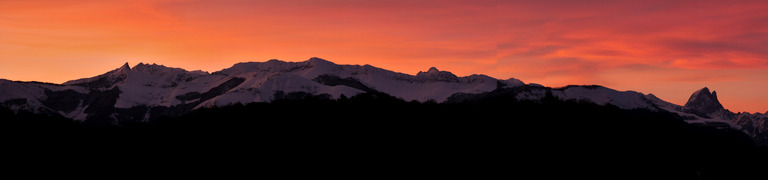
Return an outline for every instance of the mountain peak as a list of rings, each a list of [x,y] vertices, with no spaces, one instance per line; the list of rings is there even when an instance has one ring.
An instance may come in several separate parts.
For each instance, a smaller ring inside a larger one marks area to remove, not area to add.
[[[436,73],[440,72],[437,68],[433,67],[432,67],[426,72],[431,74],[432,73]]]
[[[131,71],[131,67],[130,67],[128,62],[125,62],[122,66],[118,68],[101,75],[99,76],[123,76],[127,74],[127,73]]]
[[[127,73],[131,71],[131,67],[130,67],[128,62],[125,62],[122,66],[118,68],[101,75],[99,76],[123,76],[127,74]]]
[[[430,67],[426,72],[422,71],[419,71],[417,74],[418,77],[420,75],[418,74],[425,75],[431,74],[446,73],[451,73],[447,71],[441,71],[439,70],[435,67]]]
[[[422,80],[429,82],[437,81],[450,82],[458,82],[458,77],[452,73],[448,71],[441,71],[434,67],[432,67],[426,72],[421,71],[417,73],[416,78]]]
[[[148,73],[153,74],[158,74],[156,73],[164,74],[178,72],[189,72],[185,70],[180,68],[169,67],[162,65],[161,65],[154,63],[151,64],[147,63],[139,63],[132,68],[131,71],[136,72]]]
[[[125,62],[124,65],[119,68],[120,69],[125,69],[130,70],[130,67],[128,62]]]
[[[709,88],[705,86],[706,87],[704,87],[701,89],[694,92],[695,93],[710,93],[710,92]]]
[[[124,80],[127,76],[131,69],[127,62],[122,65],[122,66],[118,68],[108,72],[94,77],[88,78],[84,78],[75,80],[71,80],[63,83],[63,85],[77,85],[84,86],[92,88],[105,88],[110,87],[116,82]]]
[[[724,108],[719,101],[717,97],[716,91],[710,92],[709,88],[705,87],[697,91],[692,94],[687,102],[684,106],[686,111],[697,114],[704,114],[704,115],[716,112],[720,110],[724,110]]]
[[[125,62],[122,66],[114,70],[110,71],[103,75],[113,74],[111,75],[117,75],[126,74],[131,71],[131,67],[130,67],[128,62]]]
[[[307,63],[314,65],[334,65],[336,64],[332,62],[321,58],[315,57],[313,57],[306,61]]]
[[[309,59],[307,60],[311,62],[314,61],[319,61],[330,62],[330,61],[320,58],[316,57],[312,57]]]

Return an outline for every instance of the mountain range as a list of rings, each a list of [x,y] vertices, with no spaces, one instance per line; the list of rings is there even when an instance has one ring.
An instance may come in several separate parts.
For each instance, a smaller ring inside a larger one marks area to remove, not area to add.
[[[214,72],[192,71],[160,65],[140,63],[132,67],[127,63],[116,69],[94,77],[68,81],[62,84],[15,81],[0,79],[0,106],[19,112],[23,111],[41,114],[56,114],[67,118],[100,126],[122,125],[126,122],[149,122],[164,116],[177,116],[200,109],[258,102],[269,102],[279,99],[296,97],[315,96],[330,99],[342,99],[365,93],[375,93],[386,94],[407,101],[445,103],[471,102],[482,97],[492,97],[495,93],[504,92],[518,100],[539,101],[550,96],[565,101],[585,102],[603,106],[612,106],[627,110],[640,109],[655,112],[667,112],[675,114],[688,123],[740,131],[750,136],[759,144],[768,144],[768,113],[731,112],[721,105],[715,92],[705,87],[693,93],[686,104],[679,105],[668,102],[653,95],[632,91],[620,91],[597,85],[573,85],[557,88],[546,87],[532,83],[527,84],[517,79],[498,79],[480,74],[459,77],[450,72],[432,68],[414,75],[400,73],[368,65],[341,65],[319,58],[312,58],[302,62],[287,62],[278,60],[238,63],[229,68]]]

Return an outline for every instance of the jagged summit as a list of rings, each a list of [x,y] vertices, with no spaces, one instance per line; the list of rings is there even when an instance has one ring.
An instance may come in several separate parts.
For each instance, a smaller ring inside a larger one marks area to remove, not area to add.
[[[125,62],[123,66],[117,69],[125,69],[130,70],[131,69],[128,62]]]
[[[140,61],[140,63],[134,66],[131,70],[133,72],[147,73],[154,74],[159,74],[178,73],[182,73],[187,72],[189,71],[179,68],[167,67],[167,66],[155,64],[155,63],[150,64],[148,63],[141,63]]]
[[[457,82],[459,81],[457,76],[452,73],[448,71],[441,71],[434,67],[430,67],[428,71],[425,72],[421,71],[417,73],[416,78],[419,80],[429,82],[435,82],[439,81],[444,82]]]
[[[724,108],[718,99],[716,91],[710,92],[709,88],[705,87],[697,91],[692,94],[686,104],[683,106],[686,111],[696,114],[700,114],[704,115],[714,113],[720,110],[724,110]]]
[[[104,74],[101,75],[103,75],[114,74],[112,75],[126,74],[132,70],[132,68],[130,67],[128,62],[125,62],[122,66],[114,70],[108,72]]]

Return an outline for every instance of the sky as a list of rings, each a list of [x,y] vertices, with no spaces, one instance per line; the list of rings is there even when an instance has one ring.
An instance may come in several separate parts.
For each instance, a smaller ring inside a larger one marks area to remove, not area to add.
[[[407,74],[415,74],[433,67],[459,75],[484,74],[501,79],[514,78],[551,87],[559,87],[571,84],[596,84],[623,91],[630,90],[652,94],[682,106],[693,92],[704,87],[715,90],[724,106],[733,111],[766,112],[768,106],[768,1],[677,0],[538,0],[534,1],[520,0],[426,0],[281,0],[277,1],[147,0],[0,0],[0,79],[61,83],[68,80],[96,76],[125,64],[154,63],[191,70],[218,71],[239,62],[271,60],[303,61],[315,56],[341,64],[367,64]]]

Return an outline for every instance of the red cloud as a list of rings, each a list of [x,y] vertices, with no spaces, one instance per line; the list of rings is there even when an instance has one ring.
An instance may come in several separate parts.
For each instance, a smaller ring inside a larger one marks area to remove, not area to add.
[[[572,84],[601,84],[623,89],[645,90],[663,97],[664,93],[657,92],[669,83],[688,83],[697,86],[711,82],[722,83],[768,84],[752,76],[765,77],[765,73],[753,72],[768,69],[768,4],[763,1],[684,0],[680,1],[654,0],[639,1],[631,0],[604,1],[600,0],[474,1],[445,0],[425,1],[390,0],[380,1],[328,1],[292,0],[265,2],[261,1],[208,1],[186,0],[134,1],[47,1],[43,3],[31,1],[0,1],[0,78],[61,82],[94,75],[127,61],[151,61],[171,66],[215,71],[239,61],[261,61],[275,58],[296,61],[314,57],[321,57],[343,64],[371,64],[406,73],[414,73],[432,66],[462,75],[482,73],[499,78],[516,78],[552,86]],[[698,74],[724,74],[729,78],[704,76]],[[42,70],[33,73],[26,66]],[[66,69],[78,69],[70,73]]]

